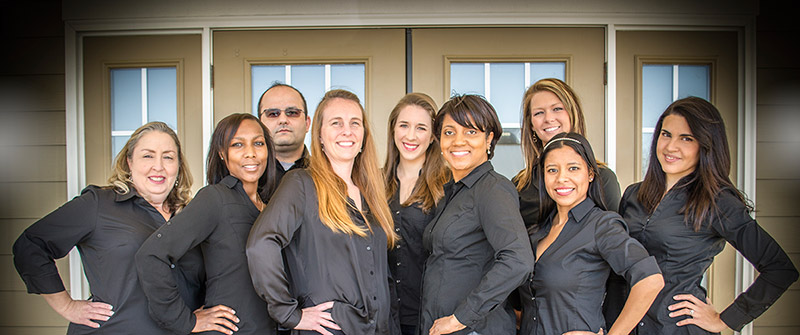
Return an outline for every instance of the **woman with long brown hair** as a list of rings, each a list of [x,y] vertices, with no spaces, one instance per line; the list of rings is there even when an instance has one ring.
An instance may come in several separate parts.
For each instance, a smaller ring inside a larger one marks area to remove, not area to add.
[[[252,114],[239,113],[227,116],[218,123],[212,135],[207,161],[208,186],[202,188],[182,212],[174,217],[145,241],[136,255],[137,270],[153,316],[161,325],[181,334],[192,332],[216,332],[228,334],[276,334],[275,321],[269,318],[265,304],[254,291],[248,270],[245,245],[251,226],[275,189],[276,164],[272,142],[267,128]],[[199,246],[202,252],[207,279],[204,308],[194,310],[176,298],[174,282],[167,274],[173,262]]]
[[[637,328],[639,334],[686,334],[717,333],[726,329],[740,330],[774,303],[798,277],[797,271],[789,258],[773,238],[768,235],[749,214],[752,208],[748,205],[745,197],[729,179],[731,162],[724,122],[717,108],[701,98],[690,97],[675,101],[666,109],[657,122],[650,150],[649,164],[644,180],[627,188],[620,206],[620,212],[629,225],[631,236],[639,240],[651,255],[655,256],[664,277],[666,285]],[[701,285],[702,276],[711,264],[715,256],[723,250],[726,240],[756,267],[759,274],[753,284],[722,312],[718,313],[706,296],[706,291]],[[621,294],[613,294],[612,298],[622,299]]]
[[[108,186],[102,187],[91,185],[85,188],[81,194],[27,228],[18,239],[13,248],[15,265],[30,293],[41,294],[52,308],[70,322],[68,334],[172,334],[150,317],[142,286],[136,275],[134,255],[145,240],[175,214],[181,212],[191,198],[192,179],[177,136],[164,122],[150,122],[136,129],[116,157]],[[163,274],[175,283],[175,299],[195,309],[202,304],[203,265],[198,251],[194,250],[190,255],[174,262],[172,268]],[[74,246],[80,251],[82,262],[92,295],[90,300],[73,300],[65,289],[54,260],[66,256]]]
[[[399,324],[404,335],[415,335],[417,326],[420,301],[422,273],[427,255],[422,244],[423,231],[435,213],[435,206],[444,195],[443,185],[449,178],[438,143],[433,133],[433,122],[438,108],[432,98],[423,93],[409,93],[399,100],[389,116],[387,157],[383,170],[385,174],[386,194],[399,238],[394,249],[389,252],[389,267],[393,278],[399,304]]]
[[[281,326],[303,333],[340,334],[387,334],[391,333],[389,275],[386,251],[395,244],[396,236],[384,189],[382,174],[377,164],[377,156],[368,120],[357,96],[345,90],[328,91],[318,106],[312,124],[311,162],[309,168],[290,171],[284,177],[272,200],[256,221],[247,243],[247,254],[253,283],[259,295],[267,302],[269,313]]]

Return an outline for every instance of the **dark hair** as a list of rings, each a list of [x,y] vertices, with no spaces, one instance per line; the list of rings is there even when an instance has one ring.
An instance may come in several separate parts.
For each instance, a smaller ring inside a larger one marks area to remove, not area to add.
[[[260,107],[263,99],[266,93],[272,89],[276,87],[284,87],[289,88],[293,90],[300,96],[303,103],[303,113],[308,117],[308,109],[307,105],[306,100],[303,94],[293,86],[278,82],[273,82],[271,86],[264,91],[260,97],[257,106],[258,109],[257,113],[260,118],[261,114]]]
[[[445,165],[439,145],[435,136],[425,152],[425,160],[419,176],[411,194],[401,206],[407,206],[419,202],[423,212],[428,213],[439,201],[444,195],[443,185],[449,180],[449,171]],[[400,161],[400,153],[394,141],[395,127],[401,110],[408,106],[418,106],[426,111],[433,121],[437,111],[436,104],[432,98],[426,94],[417,92],[408,94],[401,98],[389,115],[388,128],[387,156],[383,170],[385,177],[386,193],[387,199],[391,200],[398,187],[396,171]],[[432,126],[430,130],[433,136],[434,130]]]
[[[595,158],[592,147],[585,137],[575,132],[556,134],[544,147],[540,158],[538,161],[537,171],[539,182],[539,191],[540,205],[539,218],[538,222],[544,222],[555,207],[555,202],[550,197],[545,186],[545,182],[544,173],[545,169],[544,164],[546,158],[549,153],[556,149],[564,147],[570,147],[583,159],[587,166],[590,174],[594,174],[594,180],[590,181],[587,193],[587,197],[592,199],[598,207],[603,210],[607,210],[607,206],[604,201],[602,183],[599,179],[599,167]]]
[[[258,193],[264,203],[267,203],[277,186],[276,167],[276,160],[274,150],[274,146],[269,132],[265,126],[254,115],[247,113],[235,113],[224,118],[218,123],[213,133],[211,138],[207,160],[207,180],[209,184],[215,184],[220,182],[224,178],[230,174],[223,157],[227,159],[227,149],[242,122],[246,120],[251,120],[257,123],[262,130],[267,145],[268,153],[266,161],[266,168],[264,173],[259,180],[258,187]]]
[[[752,209],[745,197],[733,184],[729,178],[731,165],[729,148],[723,119],[715,106],[702,98],[689,97],[672,102],[657,121],[650,149],[649,165],[636,198],[649,213],[653,212],[660,202],[666,190],[666,177],[657,155],[657,148],[664,119],[670,115],[678,115],[685,119],[695,139],[699,145],[698,162],[694,171],[677,182],[673,187],[675,189],[686,188],[688,196],[686,203],[678,212],[684,214],[684,223],[690,224],[696,232],[702,227],[703,222],[714,220],[720,213],[716,200],[722,190],[728,189],[745,204],[748,210]]]
[[[495,110],[491,104],[482,97],[478,95],[455,95],[442,105],[436,116],[434,124],[434,134],[437,140],[441,140],[441,134],[442,124],[445,116],[449,115],[455,122],[464,127],[478,130],[487,134],[491,132],[493,136],[489,150],[488,159],[492,158],[498,141],[502,135],[502,127]]]

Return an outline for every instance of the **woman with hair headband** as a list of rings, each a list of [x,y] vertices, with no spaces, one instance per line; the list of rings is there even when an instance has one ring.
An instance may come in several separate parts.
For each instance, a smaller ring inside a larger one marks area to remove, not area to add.
[[[269,132],[259,120],[251,114],[240,113],[227,116],[218,123],[212,135],[207,161],[208,183],[184,209],[158,230],[143,244],[136,256],[137,270],[150,306],[151,315],[162,325],[181,335],[193,332],[217,332],[227,334],[273,334],[277,332],[275,322],[268,317],[266,304],[256,295],[249,275],[245,250],[245,244],[253,223],[270,198],[275,186],[276,162]],[[194,310],[175,297],[174,281],[165,274],[170,270],[172,262],[198,246],[202,251],[207,276],[204,308]]]
[[[190,199],[192,179],[176,133],[163,122],[150,122],[136,129],[116,157],[108,187],[89,185],[81,194],[27,228],[18,239],[13,248],[15,265],[30,293],[41,294],[52,308],[70,322],[68,334],[170,334],[169,330],[161,328],[149,315],[147,303],[135,271],[134,256],[139,247],[153,232],[186,206]],[[176,285],[175,299],[196,309],[202,302],[202,288],[204,277],[202,259],[197,249],[182,259],[174,261],[164,276],[170,278]],[[74,246],[78,248],[92,295],[89,300],[73,300],[66,291],[53,259],[65,257]]]
[[[744,196],[729,179],[731,162],[724,122],[718,110],[709,102],[697,97],[690,97],[675,101],[666,109],[657,122],[651,146],[649,163],[644,180],[627,187],[619,211],[629,224],[631,236],[642,242],[645,248],[657,259],[667,284],[637,328],[638,334],[708,334],[730,329],[740,331],[742,327],[767,310],[798,277],[798,272],[789,258],[773,238],[766,233],[749,214],[752,209]],[[726,240],[754,265],[759,274],[751,286],[721,313],[717,313],[701,284],[702,277],[716,256],[723,250]],[[609,293],[610,298],[622,299],[622,295]]]
[[[596,203],[594,199],[601,197],[601,187],[596,180],[598,166],[591,147],[584,137],[576,133],[562,133],[555,136],[544,146],[537,170],[540,189],[542,193],[542,213],[548,216],[529,228],[530,241],[536,257],[533,275],[530,281],[519,288],[523,312],[520,333],[524,335],[543,334],[629,334],[647,310],[665,283],[656,263],[639,242],[628,235],[625,223],[617,213],[605,210],[602,203]],[[611,270],[624,277],[632,287],[631,294],[615,322],[606,322],[601,309],[606,290],[605,284]]]
[[[311,160],[308,169],[298,169],[287,172],[273,198],[254,225],[247,242],[247,254],[253,283],[258,294],[267,302],[269,313],[280,325],[300,334],[390,334],[395,330],[390,319],[391,304],[387,250],[395,245],[396,237],[367,116],[356,94],[343,90],[328,91],[318,106],[312,124]]]
[[[404,335],[415,335],[418,321],[422,274],[427,255],[422,244],[422,233],[435,214],[435,206],[444,195],[443,185],[449,178],[448,171],[444,164],[439,146],[433,133],[433,122],[437,109],[436,105],[432,98],[423,93],[409,93],[400,100],[389,115],[387,157],[383,170],[385,174],[386,194],[399,238],[394,249],[389,252],[389,266],[397,293],[399,304],[399,324]]]
[[[422,243],[430,253],[425,265],[419,330],[421,334],[515,334],[514,312],[505,300],[531,273],[533,262],[533,256],[519,211],[517,192],[509,180],[494,171],[489,159],[503,131],[494,108],[483,98],[475,95],[453,96],[442,106],[435,119],[434,129],[441,146],[441,151],[451,171],[452,179],[445,184],[445,196],[438,206],[434,218],[425,230]]]

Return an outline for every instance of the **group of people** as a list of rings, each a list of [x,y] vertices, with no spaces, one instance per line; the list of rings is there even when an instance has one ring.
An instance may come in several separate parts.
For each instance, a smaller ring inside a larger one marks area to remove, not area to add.
[[[382,170],[367,115],[357,96],[343,89],[326,92],[311,121],[304,95],[290,85],[274,84],[260,97],[258,116],[242,113],[223,118],[214,129],[207,159],[207,184],[191,199],[192,178],[175,132],[162,122],[150,122],[136,130],[116,158],[108,187],[88,186],[81,194],[27,228],[14,244],[14,263],[29,292],[39,294],[70,323],[68,334],[186,334],[199,332],[233,334],[630,334],[706,334],[741,328],[765,311],[799,276],[785,251],[750,217],[751,206],[729,179],[731,164],[723,120],[712,103],[693,97],[677,100],[668,107],[656,123],[645,180],[629,186],[621,197],[616,175],[593,155],[578,97],[568,85],[557,79],[542,79],[527,89],[522,104],[522,150],[526,166],[511,181],[494,171],[491,160],[503,131],[494,108],[479,95],[455,95],[440,107],[422,92],[405,95],[389,114],[387,156]],[[760,272],[752,286],[719,314],[706,296],[701,277],[727,242],[741,252]],[[92,294],[88,300],[73,300],[66,291],[54,262],[78,247]],[[304,137],[311,130],[311,146],[306,149]]]

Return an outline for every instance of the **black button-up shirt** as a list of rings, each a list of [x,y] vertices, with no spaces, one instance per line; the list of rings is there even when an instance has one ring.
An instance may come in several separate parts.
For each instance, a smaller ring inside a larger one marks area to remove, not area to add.
[[[372,225],[371,233],[364,237],[332,231],[320,221],[317,195],[314,181],[305,169],[287,172],[270,202],[255,222],[247,244],[247,254],[253,282],[257,292],[268,303],[269,313],[281,326],[292,329],[299,323],[302,313],[302,309],[330,301],[335,302],[331,312],[333,320],[347,334],[390,334],[390,310],[389,273],[387,261],[387,239],[386,235],[369,212],[366,202],[362,201],[362,211]],[[357,210],[350,208],[350,218],[358,225],[364,227],[368,224]],[[285,253],[285,266],[281,253]]]
[[[453,334],[466,334],[473,331],[483,334],[514,334],[516,330],[514,313],[506,301],[508,295],[528,278],[533,266],[533,256],[523,222],[519,214],[518,196],[513,184],[507,179],[494,171],[491,163],[487,161],[477,167],[458,182],[450,181],[445,185],[445,198],[441,200],[434,218],[426,229],[423,238],[423,244],[430,254],[427,260],[423,278],[423,291],[419,330],[426,335],[435,320],[453,314],[466,328]]]
[[[785,290],[798,278],[798,274],[790,259],[773,238],[766,233],[748,213],[744,204],[729,190],[723,190],[715,200],[721,214],[709,224],[705,221],[700,230],[695,232],[690,225],[684,223],[684,215],[679,212],[687,200],[686,188],[669,190],[651,216],[637,200],[637,195],[641,182],[628,187],[621,202],[620,211],[630,227],[630,235],[639,240],[651,255],[655,256],[665,278],[665,286],[637,328],[639,334],[700,334],[706,332],[693,325],[678,327],[675,323],[685,317],[670,318],[667,306],[677,302],[672,297],[678,294],[692,294],[702,301],[706,301],[706,292],[700,285],[704,273],[713,261],[714,256],[722,251],[727,241],[752,263],[760,274],[747,291],[741,294],[719,316],[731,329],[738,330],[761,314],[782,295]]]
[[[187,207],[154,233],[142,246],[136,256],[138,273],[148,299],[152,315],[164,326],[184,334],[191,332],[196,322],[193,310],[175,297],[174,282],[167,274],[174,259],[181,259],[187,251],[199,245],[202,251],[207,276],[205,306],[209,308],[221,304],[234,309],[239,320],[237,334],[276,334],[275,322],[268,317],[266,304],[255,294],[250,277],[245,251],[245,245],[250,229],[259,212],[244,190],[241,182],[229,174],[218,183],[202,188]]]
[[[426,215],[421,208],[418,202],[406,207],[402,206],[399,200],[399,186],[389,203],[393,218],[396,232],[401,238],[396,244],[395,248],[390,251],[388,256],[391,273],[393,278],[399,304],[399,321],[401,325],[417,326],[420,307],[421,283],[424,265],[428,255],[427,251],[423,248],[422,238],[425,228],[432,219],[435,213],[435,209],[431,209]]]
[[[304,146],[303,152],[301,157],[295,161],[291,167],[286,171],[282,163],[276,159],[276,182],[279,183],[285,174],[289,171],[297,169],[303,169],[309,166],[310,160],[310,156],[308,151],[306,147]]]
[[[591,198],[587,198],[569,211],[567,222],[558,236],[536,261],[532,278],[519,289],[523,312],[520,334],[560,334],[570,331],[586,331],[597,332],[600,328],[607,329],[601,310],[607,279],[611,270],[625,277],[631,285],[651,275],[660,273],[654,257],[650,256],[640,243],[628,235],[625,223],[617,213],[599,209]],[[555,210],[540,228],[533,227],[529,229],[532,248],[536,249],[540,241],[548,235],[552,227]]]
[[[146,300],[136,273],[134,255],[144,241],[160,226],[165,223],[164,217],[132,188],[127,194],[119,194],[109,188],[87,186],[80,195],[38,221],[24,231],[13,246],[15,266],[26,285],[29,293],[48,294],[64,291],[63,283],[56,268],[54,259],[65,257],[74,246],[78,248],[92,295],[91,301],[107,303],[113,306],[114,315],[107,321],[94,321],[101,325],[97,329],[70,323],[67,334],[168,334],[172,332],[158,326],[149,314]],[[186,301],[195,308],[199,307],[202,283],[204,274],[201,255],[197,250],[178,262],[162,274],[170,279],[177,285],[175,300]]]
[[[523,188],[519,193],[520,212],[527,228],[538,223],[540,206],[539,193],[539,183],[538,174],[534,173],[530,183]],[[603,197],[607,210],[617,212],[620,199],[620,187],[616,176],[613,171],[605,167],[599,167],[598,180],[602,183]]]

